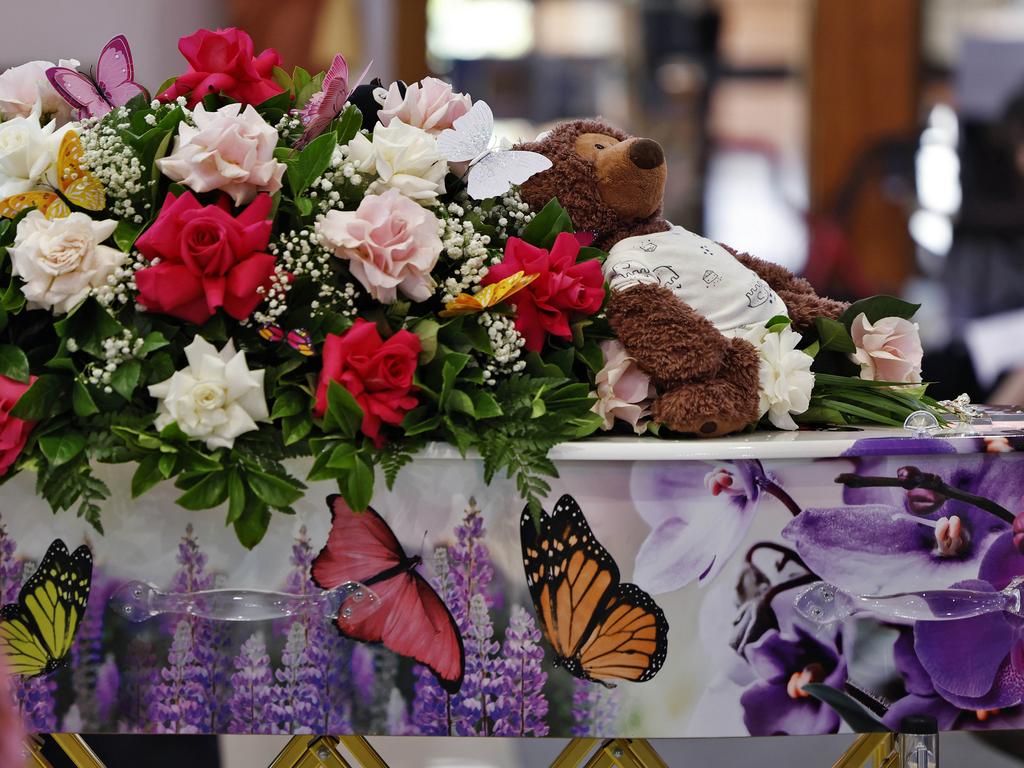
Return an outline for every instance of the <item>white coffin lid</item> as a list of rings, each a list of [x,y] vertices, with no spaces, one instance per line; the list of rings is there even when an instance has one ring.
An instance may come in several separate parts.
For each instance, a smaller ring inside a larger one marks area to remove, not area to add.
[[[550,458],[556,461],[640,461],[685,460],[709,461],[745,459],[816,459],[868,453],[915,454],[923,439],[902,428],[867,427],[858,429],[806,430],[793,432],[764,431],[711,439],[666,439],[620,436],[591,438],[587,440],[560,444],[551,451]],[[1024,419],[1020,421],[973,426],[963,425],[956,429],[933,433],[929,436],[949,442],[957,453],[976,453],[1024,450]],[[456,448],[448,443],[430,443],[418,456],[416,460],[451,460],[462,458]],[[863,440],[886,441],[882,443],[856,445]],[[471,453],[465,458],[478,459],[478,455]],[[924,453],[935,453],[933,448],[920,451]]]

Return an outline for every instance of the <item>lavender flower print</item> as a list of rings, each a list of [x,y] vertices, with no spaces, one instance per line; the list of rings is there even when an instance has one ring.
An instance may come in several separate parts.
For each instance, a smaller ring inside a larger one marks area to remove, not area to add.
[[[193,645],[194,633],[190,620],[184,619],[177,624],[168,656],[168,665],[160,671],[160,682],[153,690],[153,696],[150,706],[149,717],[158,733],[191,734],[202,733],[209,729],[210,717],[210,708],[205,689],[209,681],[204,667],[197,663]]]
[[[655,594],[674,591],[696,580],[703,585],[715,577],[742,541],[755,516],[767,478],[760,462],[753,459],[715,465],[701,465],[688,462],[636,462],[631,473],[631,495],[638,512],[652,529],[637,553],[633,579],[642,589]]]
[[[751,736],[824,734],[838,732],[840,721],[835,711],[803,690],[803,686],[809,683],[821,683],[841,688],[846,678],[846,663],[842,657],[841,635],[830,641],[817,637],[797,625],[790,634],[771,629],[758,642],[746,647],[745,654],[752,670],[759,678],[742,694],[740,702],[744,712],[744,722]]]
[[[253,635],[244,642],[235,661],[236,673],[231,677],[232,695],[229,703],[231,715],[229,727],[231,733],[256,734],[272,734],[275,729],[274,703],[276,698],[270,662],[265,642],[259,633]]]
[[[573,724],[570,729],[573,737],[609,737],[615,734],[619,711],[618,688],[611,689],[577,678],[573,678],[572,713]]]
[[[311,663],[305,625],[295,621],[291,626],[282,655],[281,668],[276,671],[276,678],[279,684],[276,693],[277,703],[274,709],[283,733],[313,733],[325,719],[320,698],[323,681],[319,669]]]
[[[493,639],[493,627],[484,596],[477,592],[470,599],[468,628],[463,634],[465,645],[465,675],[453,709],[453,719],[456,735],[490,735],[493,722],[495,700],[499,684],[497,677],[497,663],[495,657],[500,646]]]
[[[496,681],[497,697],[494,714],[494,734],[505,736],[546,736],[549,730],[545,720],[548,710],[548,703],[543,691],[548,676],[542,669],[544,651],[540,644],[541,634],[529,612],[519,605],[513,605],[502,649],[503,668]]]

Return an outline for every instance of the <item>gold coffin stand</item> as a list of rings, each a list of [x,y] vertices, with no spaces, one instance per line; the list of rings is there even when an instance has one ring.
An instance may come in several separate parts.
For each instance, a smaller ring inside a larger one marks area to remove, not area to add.
[[[279,755],[269,764],[269,768],[390,768],[364,736],[296,736],[291,739]],[[645,739],[618,739],[574,738],[552,764],[553,768],[669,768]],[[859,737],[845,754],[834,764],[833,768],[901,768],[893,734],[866,734]],[[45,738],[52,740],[77,768],[106,768],[80,735],[72,734],[54,734]],[[28,743],[28,768],[54,768],[41,752],[43,738],[37,736]]]

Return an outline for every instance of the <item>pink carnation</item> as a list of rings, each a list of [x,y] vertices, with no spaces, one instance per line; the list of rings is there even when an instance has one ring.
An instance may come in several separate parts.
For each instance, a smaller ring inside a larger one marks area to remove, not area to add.
[[[383,105],[378,114],[378,118],[381,124],[386,126],[396,118],[407,124],[435,134],[452,127],[454,121],[468,112],[471,106],[471,100],[468,95],[453,92],[451,85],[437,78],[429,77],[409,86],[403,98],[396,82],[391,85]]]
[[[598,399],[591,410],[605,419],[601,427],[606,430],[613,428],[616,418],[629,423],[638,435],[646,431],[650,415],[650,407],[656,394],[655,388],[647,374],[642,371],[620,342],[616,340],[605,340],[600,345],[606,363],[596,377],[597,390],[596,395]]]
[[[856,350],[851,356],[852,360],[861,366],[861,379],[899,383],[920,383],[923,352],[917,324],[903,318],[891,317],[881,319],[872,325],[864,313],[859,313],[852,323],[851,334]]]
[[[394,302],[397,290],[413,301],[424,301],[432,295],[435,284],[430,274],[443,248],[438,232],[438,221],[434,214],[403,195],[396,189],[389,189],[381,195],[366,195],[356,211],[330,210],[317,226],[325,246],[340,258],[348,260],[351,273],[376,300],[385,303]]]

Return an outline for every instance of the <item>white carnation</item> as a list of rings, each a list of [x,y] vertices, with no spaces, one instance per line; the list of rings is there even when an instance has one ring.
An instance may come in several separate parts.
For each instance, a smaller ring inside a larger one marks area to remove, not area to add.
[[[69,312],[94,289],[107,285],[108,279],[127,258],[127,254],[101,243],[111,236],[117,225],[116,220],[94,220],[80,212],[50,221],[40,211],[32,210],[19,222],[14,243],[8,250],[12,265],[12,272],[23,280],[22,292],[31,307],[50,309],[57,315]]]
[[[205,440],[208,448],[231,448],[239,435],[258,429],[257,422],[269,422],[269,413],[264,392],[264,370],[249,370],[244,352],[236,352],[231,340],[219,351],[199,335],[184,351],[189,365],[165,380],[149,387],[149,394],[159,400],[156,426],[159,430],[174,422],[189,437]]]
[[[448,167],[447,162],[438,149],[435,138],[425,131],[395,119],[387,126],[377,124],[370,140],[362,133],[357,134],[346,147],[347,160],[361,173],[374,173],[378,178],[368,187],[367,194],[379,194],[391,188],[423,205],[432,205],[443,190]]]
[[[802,337],[788,326],[779,332],[769,332],[762,328],[758,328],[743,336],[756,347],[760,358],[759,381],[759,418],[767,414],[771,423],[779,429],[792,430],[798,429],[792,415],[800,415],[808,409],[815,379],[810,369],[814,359],[796,347]]]

